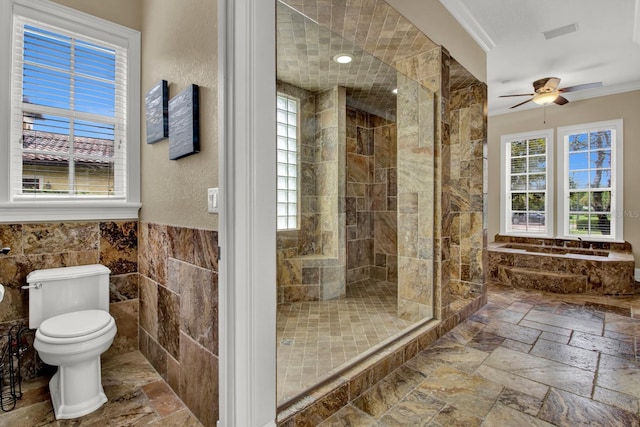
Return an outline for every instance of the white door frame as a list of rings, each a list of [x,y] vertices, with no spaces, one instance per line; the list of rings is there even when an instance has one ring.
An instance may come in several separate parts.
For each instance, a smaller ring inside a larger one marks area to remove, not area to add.
[[[218,0],[218,100],[220,211],[219,234],[221,257],[219,264],[219,389],[220,425],[226,427],[275,426],[276,409],[276,221],[275,74],[275,0]]]

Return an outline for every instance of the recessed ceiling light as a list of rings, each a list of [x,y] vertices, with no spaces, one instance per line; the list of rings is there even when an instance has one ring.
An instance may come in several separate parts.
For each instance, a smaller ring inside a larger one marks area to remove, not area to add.
[[[335,55],[333,58],[334,61],[341,64],[346,64],[350,63],[353,59],[353,55],[346,53],[342,53]]]
[[[397,94],[398,93],[398,89],[396,88],[395,87],[392,91],[393,94]]]

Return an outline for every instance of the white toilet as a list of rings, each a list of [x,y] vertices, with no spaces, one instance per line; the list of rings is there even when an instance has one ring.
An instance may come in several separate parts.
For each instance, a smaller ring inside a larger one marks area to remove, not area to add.
[[[109,313],[109,269],[102,265],[97,264],[81,266],[46,269],[31,272],[27,278],[29,293],[29,327],[36,330],[34,346],[43,362],[59,367],[49,383],[50,392],[56,419],[68,419],[80,417],[94,411],[107,401],[101,382],[100,355],[110,347],[116,334],[115,321]]]

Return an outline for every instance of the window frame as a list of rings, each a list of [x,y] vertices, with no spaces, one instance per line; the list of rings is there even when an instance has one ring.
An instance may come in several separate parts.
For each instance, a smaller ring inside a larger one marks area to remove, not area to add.
[[[582,236],[569,234],[569,198],[570,190],[569,186],[568,143],[569,135],[579,133],[589,133],[593,131],[609,129],[614,132],[611,149],[611,176],[612,182],[611,189],[612,193],[611,214],[611,232],[609,236],[585,235],[586,240],[595,241],[624,242],[623,226],[624,220],[623,200],[624,196],[623,189],[624,180],[623,167],[623,119],[600,121],[560,127],[557,128],[558,140],[558,177],[557,181],[559,197],[558,210],[558,237],[566,239],[577,239]]]
[[[140,49],[140,32],[70,8],[45,0],[3,0],[0,5],[0,57],[6,66],[0,68],[0,158],[5,162],[0,169],[0,221],[98,220],[121,219],[137,219],[140,206]],[[124,198],[96,198],[80,199],[73,197],[38,198],[37,200],[21,200],[12,196],[10,187],[11,177],[10,150],[9,145],[11,137],[13,47],[14,43],[13,25],[14,15],[20,15],[84,36],[125,47],[127,52],[126,123],[126,178]]]
[[[24,175],[22,176],[23,186],[24,189],[24,182],[26,180],[24,179],[34,181],[30,184],[34,184],[36,185],[35,189],[42,190],[44,187],[44,178],[43,176],[29,175]]]
[[[500,234],[512,236],[529,237],[539,237],[548,238],[554,236],[555,228],[554,213],[554,187],[553,183],[554,177],[554,155],[555,151],[554,144],[554,129],[544,129],[542,130],[523,132],[514,134],[502,135],[500,144],[501,148],[500,158],[501,160],[501,173],[500,186],[501,190],[500,209]],[[542,233],[517,231],[510,230],[512,224],[511,217],[512,215],[510,197],[511,192],[510,183],[511,172],[510,162],[507,158],[507,154],[511,160],[509,143],[521,140],[535,139],[538,138],[546,138],[546,186],[545,219],[546,231]]]
[[[276,230],[280,232],[300,230],[300,216],[301,212],[300,205],[301,200],[300,183],[301,178],[300,175],[301,171],[300,152],[300,119],[301,99],[295,96],[279,91],[276,94],[276,103],[278,98],[279,97],[294,100],[297,106],[296,115],[296,177],[296,215],[295,213],[296,221],[296,227],[278,228],[277,221],[278,217],[283,217],[277,214],[277,210],[278,200],[276,200]],[[276,182],[276,194],[280,189]],[[288,218],[294,216],[289,214],[285,216]],[[277,168],[276,166],[276,179],[278,179]],[[278,108],[276,104],[276,118]],[[276,127],[279,122],[276,120]],[[287,202],[288,207],[291,202]],[[277,134],[275,138],[279,138]],[[276,143],[276,151],[278,149]]]

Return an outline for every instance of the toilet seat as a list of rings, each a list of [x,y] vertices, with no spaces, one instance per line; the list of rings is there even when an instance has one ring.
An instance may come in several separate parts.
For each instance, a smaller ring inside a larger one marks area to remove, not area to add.
[[[115,322],[111,315],[107,312],[102,310],[81,310],[83,311],[71,312],[54,316],[42,322],[36,332],[36,336],[42,343],[59,344],[69,344],[91,340],[106,333],[115,327]]]

